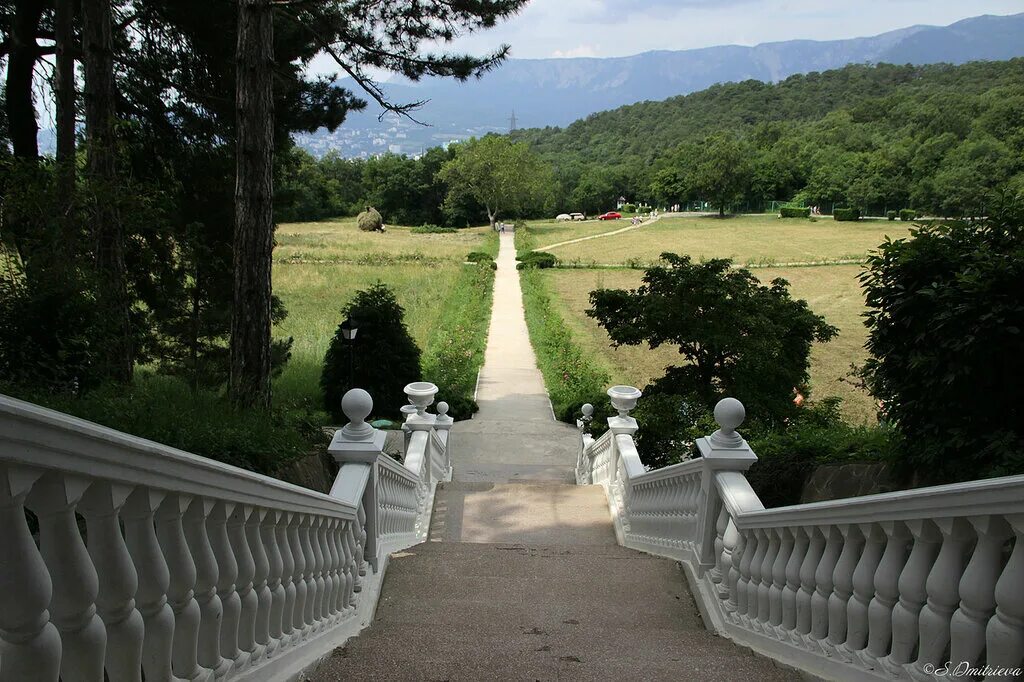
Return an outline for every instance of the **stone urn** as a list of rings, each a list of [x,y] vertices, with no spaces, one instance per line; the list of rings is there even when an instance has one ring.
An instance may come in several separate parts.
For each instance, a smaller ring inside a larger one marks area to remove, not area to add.
[[[428,382],[414,382],[407,385],[404,390],[410,404],[416,406],[416,412],[419,417],[426,417],[426,408],[432,404],[439,389],[435,384]]]
[[[622,385],[618,385],[610,388],[607,392],[611,400],[612,405],[618,412],[620,417],[628,417],[630,411],[635,408],[638,400],[642,395],[641,391],[634,387]]]

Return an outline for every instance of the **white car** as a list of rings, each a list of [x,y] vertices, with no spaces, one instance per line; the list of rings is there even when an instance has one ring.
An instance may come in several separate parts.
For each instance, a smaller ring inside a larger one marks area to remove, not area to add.
[[[563,213],[558,215],[557,215],[555,219],[557,221],[571,221],[573,217],[569,214]]]
[[[577,213],[574,213],[570,214],[573,221],[584,221],[586,218],[584,214],[576,212]]]

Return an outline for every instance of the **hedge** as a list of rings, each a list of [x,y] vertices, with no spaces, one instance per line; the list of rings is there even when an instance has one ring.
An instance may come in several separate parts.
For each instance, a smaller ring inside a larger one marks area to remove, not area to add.
[[[897,215],[897,211],[893,210],[890,210],[886,212],[886,216],[889,221],[893,221],[896,219]]]
[[[853,208],[835,208],[833,214],[834,220],[839,221],[857,221],[860,217],[860,213],[859,209]]]
[[[780,207],[780,218],[809,218],[811,210],[809,207]]]
[[[917,218],[917,212],[912,209],[902,209],[899,213],[900,221],[911,221]]]
[[[555,267],[557,263],[557,258],[552,254],[540,251],[532,251],[519,256],[520,261],[517,265],[517,269],[522,270],[524,269],[535,268],[543,269]]]

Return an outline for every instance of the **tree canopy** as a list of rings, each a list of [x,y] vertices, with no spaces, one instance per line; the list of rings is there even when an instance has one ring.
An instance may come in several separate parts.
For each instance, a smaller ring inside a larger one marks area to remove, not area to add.
[[[551,194],[553,179],[550,169],[524,143],[512,143],[507,136],[491,135],[462,144],[456,149],[455,158],[445,163],[438,176],[448,187],[446,206],[451,210],[467,197],[483,205],[492,228],[499,215],[515,215],[533,206],[545,204]]]

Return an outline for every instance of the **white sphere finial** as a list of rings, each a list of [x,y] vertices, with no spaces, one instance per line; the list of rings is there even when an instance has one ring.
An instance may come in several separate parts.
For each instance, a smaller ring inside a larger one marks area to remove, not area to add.
[[[591,418],[594,412],[594,408],[592,404],[587,403],[582,406],[581,410],[583,415],[587,418]]]
[[[369,393],[363,389],[355,388],[346,392],[341,401],[342,411],[350,422],[342,429],[342,433],[348,440],[364,440],[372,437],[373,429],[365,420],[373,410],[373,400]]]
[[[444,401],[440,401],[437,405],[436,409],[438,414],[443,417],[448,413],[449,407],[448,403]]]
[[[719,401],[714,408],[714,418],[720,428],[710,438],[717,444],[729,446],[741,445],[742,439],[736,431],[745,419],[745,409],[741,402],[734,398],[728,397]]]

